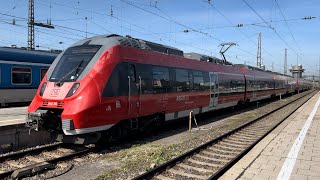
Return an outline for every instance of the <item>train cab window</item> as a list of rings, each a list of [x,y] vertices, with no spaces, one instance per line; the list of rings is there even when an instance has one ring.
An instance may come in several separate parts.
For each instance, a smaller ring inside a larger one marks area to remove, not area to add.
[[[13,67],[11,70],[11,80],[12,84],[31,84],[32,82],[32,72],[31,68],[21,67]]]
[[[85,69],[92,59],[96,54],[101,47],[101,45],[82,45],[80,46],[76,46],[68,48],[59,60],[52,73],[50,79],[51,82],[71,82],[75,81],[81,76],[82,72],[87,73],[87,71],[84,71]]]
[[[40,82],[44,77],[45,75],[48,70],[48,68],[41,68],[40,71]]]
[[[171,86],[170,88],[170,83],[169,68],[165,67],[153,66],[153,87],[154,93],[165,93],[170,92]]]
[[[189,80],[188,71],[185,69],[176,69],[176,80],[177,92],[185,92],[189,91]]]

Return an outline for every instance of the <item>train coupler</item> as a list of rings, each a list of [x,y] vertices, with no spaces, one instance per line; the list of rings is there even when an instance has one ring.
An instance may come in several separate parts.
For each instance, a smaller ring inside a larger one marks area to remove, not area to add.
[[[34,130],[39,131],[40,128],[43,127],[44,122],[47,117],[48,119],[48,110],[38,110],[35,112],[28,113],[26,120],[26,124],[25,122],[26,127],[30,128],[30,130]]]

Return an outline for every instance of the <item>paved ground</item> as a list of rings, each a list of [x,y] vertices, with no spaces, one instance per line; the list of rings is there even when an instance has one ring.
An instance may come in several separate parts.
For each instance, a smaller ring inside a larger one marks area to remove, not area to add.
[[[320,179],[320,111],[319,107],[320,101],[320,93],[318,93],[305,104],[301,107],[283,123],[257,145],[243,158],[226,173],[221,179],[300,179]]]
[[[27,106],[23,107],[7,108],[1,108],[0,111],[0,126],[5,126],[15,124],[20,124],[25,122],[26,115],[27,113]]]

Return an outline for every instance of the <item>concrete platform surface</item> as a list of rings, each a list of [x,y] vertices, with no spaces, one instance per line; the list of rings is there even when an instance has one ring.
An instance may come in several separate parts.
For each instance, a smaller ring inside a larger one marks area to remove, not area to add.
[[[320,180],[320,107],[320,94],[319,92],[307,102],[301,107],[286,120],[259,143],[245,156],[219,179],[281,179],[315,179]]]
[[[19,107],[9,108],[1,108],[0,111],[0,126],[6,126],[10,125],[21,124],[25,123],[25,120],[27,112],[27,106],[23,107]]]

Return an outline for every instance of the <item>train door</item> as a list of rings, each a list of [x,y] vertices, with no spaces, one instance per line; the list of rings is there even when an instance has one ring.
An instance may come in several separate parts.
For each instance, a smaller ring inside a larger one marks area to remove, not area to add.
[[[218,95],[217,90],[218,90],[217,83],[217,75],[215,73],[211,72],[209,72],[210,82],[210,103],[209,107],[215,107],[217,104],[218,99]]]
[[[140,103],[141,97],[141,79],[140,75],[138,78],[136,71],[135,64],[128,64],[128,112],[129,116],[137,117],[139,112],[141,101]]]
[[[255,87],[254,82],[255,84],[254,76],[247,75],[245,76],[246,78],[246,98],[251,100],[255,99]]]
[[[256,99],[256,91],[257,93],[256,89],[257,85],[256,86],[257,81],[256,83],[256,78],[257,77],[253,76],[252,90],[253,95],[253,99]]]

